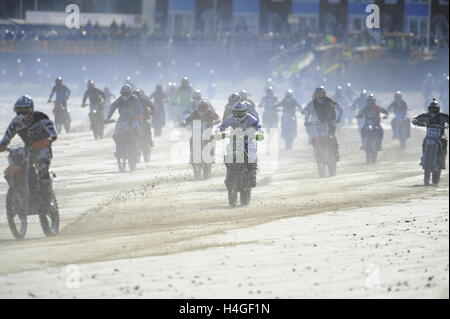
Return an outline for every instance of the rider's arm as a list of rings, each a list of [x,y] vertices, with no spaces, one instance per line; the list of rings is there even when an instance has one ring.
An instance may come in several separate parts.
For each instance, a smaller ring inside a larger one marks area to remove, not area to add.
[[[65,85],[66,93],[66,100],[69,99],[71,93],[70,89],[66,86]]]
[[[412,121],[413,124],[418,126],[422,126],[426,125],[427,120],[429,116],[428,115],[427,113],[423,113],[414,118]]]
[[[379,108],[380,112],[386,115],[390,115],[389,114],[388,110],[384,109],[386,108],[380,107]]]
[[[14,118],[9,125],[4,135],[4,136],[0,142],[0,145],[6,146],[10,143],[11,139],[15,136],[17,132],[16,130],[17,118]]]
[[[118,102],[119,104],[118,100],[120,99],[119,97],[116,101],[111,104],[110,109],[107,116],[106,115],[106,120],[110,120],[113,115],[118,107]]]
[[[82,104],[84,106],[88,97],[88,91],[86,90],[83,97]]]
[[[387,110],[389,112],[393,112],[394,108],[394,104],[396,103],[392,102],[389,106]]]
[[[335,102],[334,101],[334,106],[337,111],[336,119],[335,120],[339,122],[341,119],[343,113],[343,109],[340,105],[339,103]]]
[[[53,142],[57,139],[57,133],[55,129],[53,121],[50,120],[47,115],[46,115],[42,113],[41,115],[40,113],[41,119],[39,120],[48,134],[50,136],[47,138]]]
[[[220,132],[224,132],[231,124],[233,120],[233,118],[234,117],[230,116],[224,119],[219,127]]]
[[[102,90],[98,89],[97,90],[103,101],[107,100],[106,99],[106,96],[104,92]]]
[[[48,100],[49,101],[51,101],[52,98],[55,93],[55,85],[52,89],[50,96]]]
[[[365,116],[366,111],[366,107],[365,107],[361,109],[356,116],[356,118],[364,118]]]

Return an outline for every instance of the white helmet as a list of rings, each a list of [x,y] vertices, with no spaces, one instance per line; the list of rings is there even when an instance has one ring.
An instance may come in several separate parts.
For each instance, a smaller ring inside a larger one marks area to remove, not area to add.
[[[243,91],[242,89],[239,93],[240,98],[241,96],[241,100],[244,100],[248,98],[249,94],[244,88]]]
[[[195,90],[192,95],[192,99],[194,100],[198,100],[202,99],[202,95],[200,91],[201,90]]]
[[[248,112],[247,104],[246,103],[238,102],[233,106],[232,113],[234,118],[240,123],[243,121]]]

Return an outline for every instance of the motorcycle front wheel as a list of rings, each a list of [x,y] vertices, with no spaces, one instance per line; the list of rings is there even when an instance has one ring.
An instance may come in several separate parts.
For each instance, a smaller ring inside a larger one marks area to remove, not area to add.
[[[27,231],[27,217],[25,213],[24,205],[24,201],[22,196],[20,192],[16,190],[10,188],[7,193],[6,200],[7,219],[10,230],[13,236],[18,240],[24,239]]]
[[[39,218],[42,230],[47,237],[51,237],[57,235],[59,231],[60,220],[59,219],[59,211],[57,202],[56,197],[53,191],[51,191],[50,198],[50,202],[44,204],[39,214]]]

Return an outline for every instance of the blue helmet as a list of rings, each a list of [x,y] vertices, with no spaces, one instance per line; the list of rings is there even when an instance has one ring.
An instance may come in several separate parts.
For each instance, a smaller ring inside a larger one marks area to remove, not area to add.
[[[19,98],[16,102],[14,106],[14,112],[19,115],[20,114],[28,114],[34,112],[34,103],[31,97],[27,95],[24,95]]]
[[[233,116],[238,122],[241,122],[247,114],[248,110],[247,105],[246,103],[239,102],[234,105],[232,110]]]

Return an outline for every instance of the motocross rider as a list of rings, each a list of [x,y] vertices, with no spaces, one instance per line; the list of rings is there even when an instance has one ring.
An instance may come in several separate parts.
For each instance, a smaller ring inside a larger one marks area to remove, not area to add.
[[[136,89],[133,93],[139,100],[141,104],[142,108],[143,116],[142,120],[140,124],[141,124],[142,133],[149,146],[153,147],[154,145],[152,134],[152,129],[150,121],[152,117],[152,115],[156,113],[157,109],[153,102],[147,97],[142,89]]]
[[[69,88],[65,85],[64,86],[63,81],[61,77],[59,77],[55,79],[55,84],[52,89],[51,93],[49,97],[48,102],[52,102],[50,101],[55,93],[55,104],[60,104],[63,108],[67,108],[67,100],[69,99],[71,92]]]
[[[367,103],[367,96],[368,94],[366,89],[363,89],[360,93],[359,97],[354,101],[351,107],[352,113],[353,111],[356,116],[366,105]],[[359,131],[361,131],[362,127],[364,123],[362,119],[358,119],[358,123],[357,121]]]
[[[346,118],[351,126],[352,118],[349,100],[347,94],[344,94],[344,90],[343,90],[342,86],[337,86],[335,93],[333,97],[333,100],[343,107],[343,116],[345,120]]]
[[[155,91],[150,95],[149,99],[153,102],[156,107],[156,110],[154,115],[152,119],[152,123],[155,129],[155,136],[160,136],[161,134],[161,129],[164,127],[165,123],[165,117],[166,115],[164,103],[167,101],[167,97],[163,90],[163,86],[159,84],[155,86]]]
[[[203,134],[204,130],[212,128],[214,125],[219,123],[220,119],[219,115],[215,111],[211,104],[206,99],[202,99],[198,102],[194,111],[190,114],[181,122],[181,126],[186,127],[184,126],[192,125],[193,121],[201,121],[201,125],[202,133],[197,135],[202,136],[202,142],[203,140]],[[193,163],[193,133],[190,139],[190,163]],[[210,137],[210,141],[213,141],[214,137],[212,134]],[[214,156],[214,149],[213,147],[211,155]]]
[[[263,107],[264,109],[263,120],[263,125],[268,128],[269,128],[269,124],[273,121],[270,120],[276,121],[275,120],[278,122],[278,119],[276,107],[278,103],[278,98],[274,95],[274,91],[272,87],[268,87],[266,91],[266,94],[262,99],[258,107]],[[278,127],[278,123],[273,123],[275,126],[273,127]]]
[[[26,147],[31,147],[32,152],[31,155],[33,160],[38,166],[38,172],[42,187],[47,195],[50,195],[51,185],[51,181],[49,169],[53,155],[51,145],[58,138],[53,123],[45,113],[34,110],[34,101],[27,95],[19,98],[16,102],[14,107],[14,111],[17,115],[10,123],[0,143],[0,152],[4,152],[13,137],[18,134],[25,144]]]
[[[248,104],[241,102],[237,102],[233,107],[232,111],[232,115],[224,119],[219,127],[220,132],[224,132],[230,126],[233,130],[237,129],[241,129],[244,133],[249,129],[255,132],[255,133],[261,129],[258,119],[248,112]],[[255,139],[245,136],[246,140],[245,146],[247,150],[248,158],[246,161],[246,163],[250,172],[251,179],[250,182],[251,187],[256,187],[257,161],[257,152],[256,143]],[[229,178],[228,173],[224,183],[227,185]]]
[[[377,129],[379,135],[378,144],[378,150],[382,151],[382,142],[384,135],[384,131],[381,125],[381,113],[385,114],[385,118],[387,118],[389,114],[387,110],[376,104],[376,100],[374,94],[369,94],[366,106],[358,113],[356,117],[365,120],[364,124],[361,131],[361,135],[363,142],[361,149],[364,149],[364,143],[366,136],[366,128],[370,125],[375,125]]]
[[[191,86],[187,77],[184,77],[181,81],[179,86],[177,90],[176,98],[176,102],[178,106],[180,109],[176,112],[177,116],[177,118],[182,115],[182,113],[192,98],[193,90],[192,86]]]
[[[130,86],[126,84],[121,88],[120,93],[121,94],[112,104],[109,112],[104,122],[105,124],[112,123],[111,118],[117,109],[119,113],[119,119],[118,119],[115,132],[113,136],[114,141],[117,143],[117,135],[119,130],[125,127],[133,129],[134,140],[129,142],[135,143],[138,141],[140,132],[140,121],[142,121],[144,114],[144,110],[139,98],[132,94],[132,90]]]
[[[282,108],[281,124],[282,130],[282,135],[285,139],[290,132],[294,140],[297,135],[297,121],[296,112],[297,108],[300,112],[304,112],[302,107],[293,96],[293,90],[288,90],[285,94],[285,96],[281,102],[276,105]],[[286,148],[289,149],[289,147]]]
[[[420,114],[412,120],[412,124],[419,126],[426,126],[436,124],[444,127],[445,123],[449,124],[449,115],[444,113],[440,113],[440,105],[434,98],[433,101],[429,104],[428,108],[428,112]],[[443,131],[441,141],[442,144],[441,165],[440,165],[442,169],[446,169],[447,145],[447,139]],[[424,151],[426,145],[422,145]],[[444,130],[444,128],[441,129]]]
[[[388,108],[388,112],[393,112],[395,116],[391,122],[392,129],[393,133],[393,139],[399,138],[397,136],[397,126],[398,120],[406,118],[407,114],[408,107],[406,102],[404,101],[402,97],[402,93],[399,91],[397,91],[394,96],[394,101],[390,104]]]
[[[336,131],[336,124],[340,122],[342,115],[343,111],[341,106],[335,101],[327,96],[324,87],[320,86],[321,87],[316,88],[313,95],[313,100],[307,104],[303,111],[305,115],[305,124],[312,122],[328,123],[329,129],[329,133],[334,145],[336,160],[339,161],[339,146],[335,135]],[[310,143],[312,143],[311,135],[310,137]],[[310,132],[307,127],[308,135]]]

